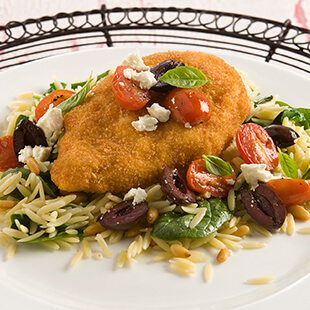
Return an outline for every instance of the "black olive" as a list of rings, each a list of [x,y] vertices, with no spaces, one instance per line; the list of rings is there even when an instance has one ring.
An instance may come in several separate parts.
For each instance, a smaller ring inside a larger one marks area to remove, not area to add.
[[[285,148],[291,146],[295,144],[295,140],[300,137],[299,136],[294,130],[288,127],[280,125],[269,125],[271,126],[264,127],[264,128],[273,140],[276,146],[280,148]]]
[[[182,63],[169,59],[162,62],[161,62],[149,70],[154,74],[156,80],[158,81],[152,88],[150,89],[159,92],[168,92],[174,88],[170,85],[163,81],[159,81],[158,82],[159,78],[163,75],[168,71],[175,68],[180,66],[184,66],[184,63]]]
[[[189,189],[185,181],[179,173],[177,169],[172,169],[168,167],[165,167],[161,181],[161,187],[163,192],[167,197],[171,201],[175,203],[182,204],[187,204],[192,203],[196,201],[196,197],[194,192]]]
[[[34,123],[27,119],[23,119],[16,128],[13,135],[13,145],[15,153],[17,157],[19,156],[19,152],[26,146],[28,145],[32,147],[39,146],[43,146],[47,147],[48,146],[45,135],[41,128],[35,125]]]
[[[134,205],[131,201],[124,201],[114,206],[105,213],[101,214],[97,219],[100,224],[105,227],[114,230],[125,230],[129,229],[134,226],[147,214],[148,208],[148,203],[145,201]]]
[[[253,190],[249,190],[241,189],[241,194],[242,202],[246,210],[251,217],[259,224],[267,229],[274,230],[280,228],[283,224],[285,220],[286,216],[286,209],[284,204],[282,201],[274,191],[266,185],[260,184],[257,188]]]

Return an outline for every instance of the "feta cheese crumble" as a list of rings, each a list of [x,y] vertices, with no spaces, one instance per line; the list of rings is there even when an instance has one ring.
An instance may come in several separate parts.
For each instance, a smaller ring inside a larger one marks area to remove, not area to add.
[[[149,89],[157,83],[157,81],[153,73],[149,71],[146,71],[138,72],[130,68],[128,68],[124,70],[123,73],[126,78],[130,80],[133,79],[139,83],[140,88],[145,89]]]
[[[124,65],[135,69],[139,71],[146,71],[150,70],[150,67],[145,65],[141,57],[138,48],[136,51],[130,54],[123,60],[122,65]]]
[[[274,175],[269,171],[266,170],[266,164],[242,164],[240,167],[243,174],[246,182],[251,186],[251,190],[257,187],[259,181],[265,183],[273,179],[278,179],[282,177],[279,175]]]
[[[134,128],[138,131],[151,131],[156,130],[158,121],[157,119],[147,114],[139,118],[139,120],[138,121],[134,121],[131,123]]]
[[[28,158],[33,158],[38,162],[42,162],[47,160],[49,156],[52,149],[51,147],[37,146],[36,145],[33,149],[30,145],[26,145],[19,153],[18,160],[20,162],[26,163]]]
[[[63,133],[63,117],[61,109],[60,109],[56,107],[55,108],[51,108],[47,110],[47,111],[39,120],[37,124],[37,126],[41,128],[43,131],[46,137],[48,144],[51,145],[56,141],[59,135]]]
[[[167,122],[169,119],[171,113],[170,110],[167,109],[161,106],[157,103],[153,103],[150,107],[147,108],[148,113],[153,117],[157,119],[158,121],[163,122]]]
[[[131,123],[134,128],[138,131],[152,131],[157,129],[157,125],[159,121],[164,122],[168,121],[171,113],[170,111],[161,106],[157,103],[154,103],[149,107],[147,109],[149,113],[145,115],[141,117],[140,116],[138,121],[134,121]]]
[[[32,157],[32,147],[30,146],[25,146],[24,148],[20,150],[18,157],[18,161],[24,163],[26,163],[27,159],[31,157]]]
[[[133,205],[135,205],[142,202],[146,200],[147,196],[147,194],[145,190],[139,187],[137,188],[131,188],[127,194],[125,194],[124,199],[124,200],[128,200],[133,199]]]
[[[234,185],[235,184],[235,180],[233,179],[226,179],[226,183],[229,185]]]

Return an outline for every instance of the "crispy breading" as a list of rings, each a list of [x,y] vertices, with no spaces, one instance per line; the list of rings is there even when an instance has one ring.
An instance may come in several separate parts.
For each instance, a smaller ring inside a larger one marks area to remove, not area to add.
[[[152,67],[165,59],[172,59],[201,70],[212,82],[196,88],[206,95],[211,104],[211,118],[206,122],[190,128],[186,128],[170,119],[167,123],[160,123],[157,130],[149,132],[139,132],[135,130],[131,123],[147,113],[146,108],[136,111],[129,111],[119,106],[114,97],[111,86],[112,76],[108,76],[93,89],[82,104],[66,114],[64,121],[65,134],[60,143],[58,159],[54,162],[51,172],[52,179],[59,188],[66,191],[104,192],[123,193],[133,187],[145,187],[158,182],[164,166],[177,167],[184,173],[191,162],[205,154],[218,156],[230,143],[250,110],[250,102],[241,78],[235,69],[216,56],[200,52],[186,52],[168,51],[144,57],[144,63]]]

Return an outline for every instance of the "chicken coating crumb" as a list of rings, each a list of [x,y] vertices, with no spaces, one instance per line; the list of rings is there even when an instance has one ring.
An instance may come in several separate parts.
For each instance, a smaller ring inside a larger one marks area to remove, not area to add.
[[[75,108],[66,114],[64,120],[65,133],[60,142],[59,153],[58,157],[53,164],[51,172],[52,179],[61,190],[72,191],[126,193],[130,188],[139,187],[144,188],[158,182],[162,172],[165,166],[176,167],[184,174],[192,161],[201,158],[202,154],[218,156],[230,143],[249,112],[250,108],[250,101],[241,78],[235,69],[216,56],[200,52],[189,52],[170,51],[158,53],[144,57],[145,64],[151,67],[166,59],[171,59],[199,69],[212,81],[196,89],[201,92],[209,99],[211,106],[211,117],[207,122],[188,128],[176,122],[171,119],[165,123],[160,123],[155,131],[147,132],[140,132],[134,129],[131,123],[147,113],[146,107],[138,111],[130,111],[123,108],[117,103],[114,97],[111,84],[112,76],[110,75],[100,82],[85,99],[83,104]],[[156,102],[164,99],[159,95]]]

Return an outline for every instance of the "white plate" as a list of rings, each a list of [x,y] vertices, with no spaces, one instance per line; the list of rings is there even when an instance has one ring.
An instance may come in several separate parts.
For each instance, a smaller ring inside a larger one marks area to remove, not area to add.
[[[271,238],[260,237],[255,239],[269,243],[266,248],[257,250],[243,250],[235,253],[223,265],[216,264],[215,259],[210,259],[214,264],[214,274],[211,282],[204,284],[202,272],[204,264],[197,264],[197,274],[189,278],[178,276],[168,271],[167,263],[152,263],[151,255],[143,255],[137,258],[138,264],[118,270],[114,267],[121,245],[110,246],[116,258],[99,261],[91,259],[82,261],[80,265],[74,268],[67,267],[75,251],[50,252],[35,246],[26,246],[19,248],[14,258],[10,262],[0,261],[0,300],[1,308],[16,309],[21,306],[25,309],[110,309],[230,309],[246,306],[253,310],[263,306],[280,306],[284,309],[291,304],[290,291],[298,292],[302,301],[307,295],[307,287],[310,283],[309,279],[304,279],[310,271],[310,259],[309,235],[296,234],[292,236],[278,234]],[[100,74],[112,66],[119,64],[124,57],[136,48],[109,48],[63,55],[27,64],[0,74],[1,96],[1,120],[2,124],[9,111],[6,107],[17,94],[31,90],[42,92],[47,89],[53,74],[61,80],[71,82],[75,77],[82,79],[87,78],[92,70],[96,74]],[[265,63],[247,56],[212,51],[236,67],[248,73],[250,78],[260,86],[263,94],[279,94],[279,99],[295,106],[307,106],[309,98],[309,76],[289,71],[289,69]],[[274,275],[277,280],[267,285],[257,286],[244,283],[248,278]],[[145,55],[158,50],[153,48],[140,48],[141,53]],[[1,248],[0,252],[4,258],[5,249]],[[307,305],[306,298],[299,308]],[[161,50],[168,50],[162,46]]]

